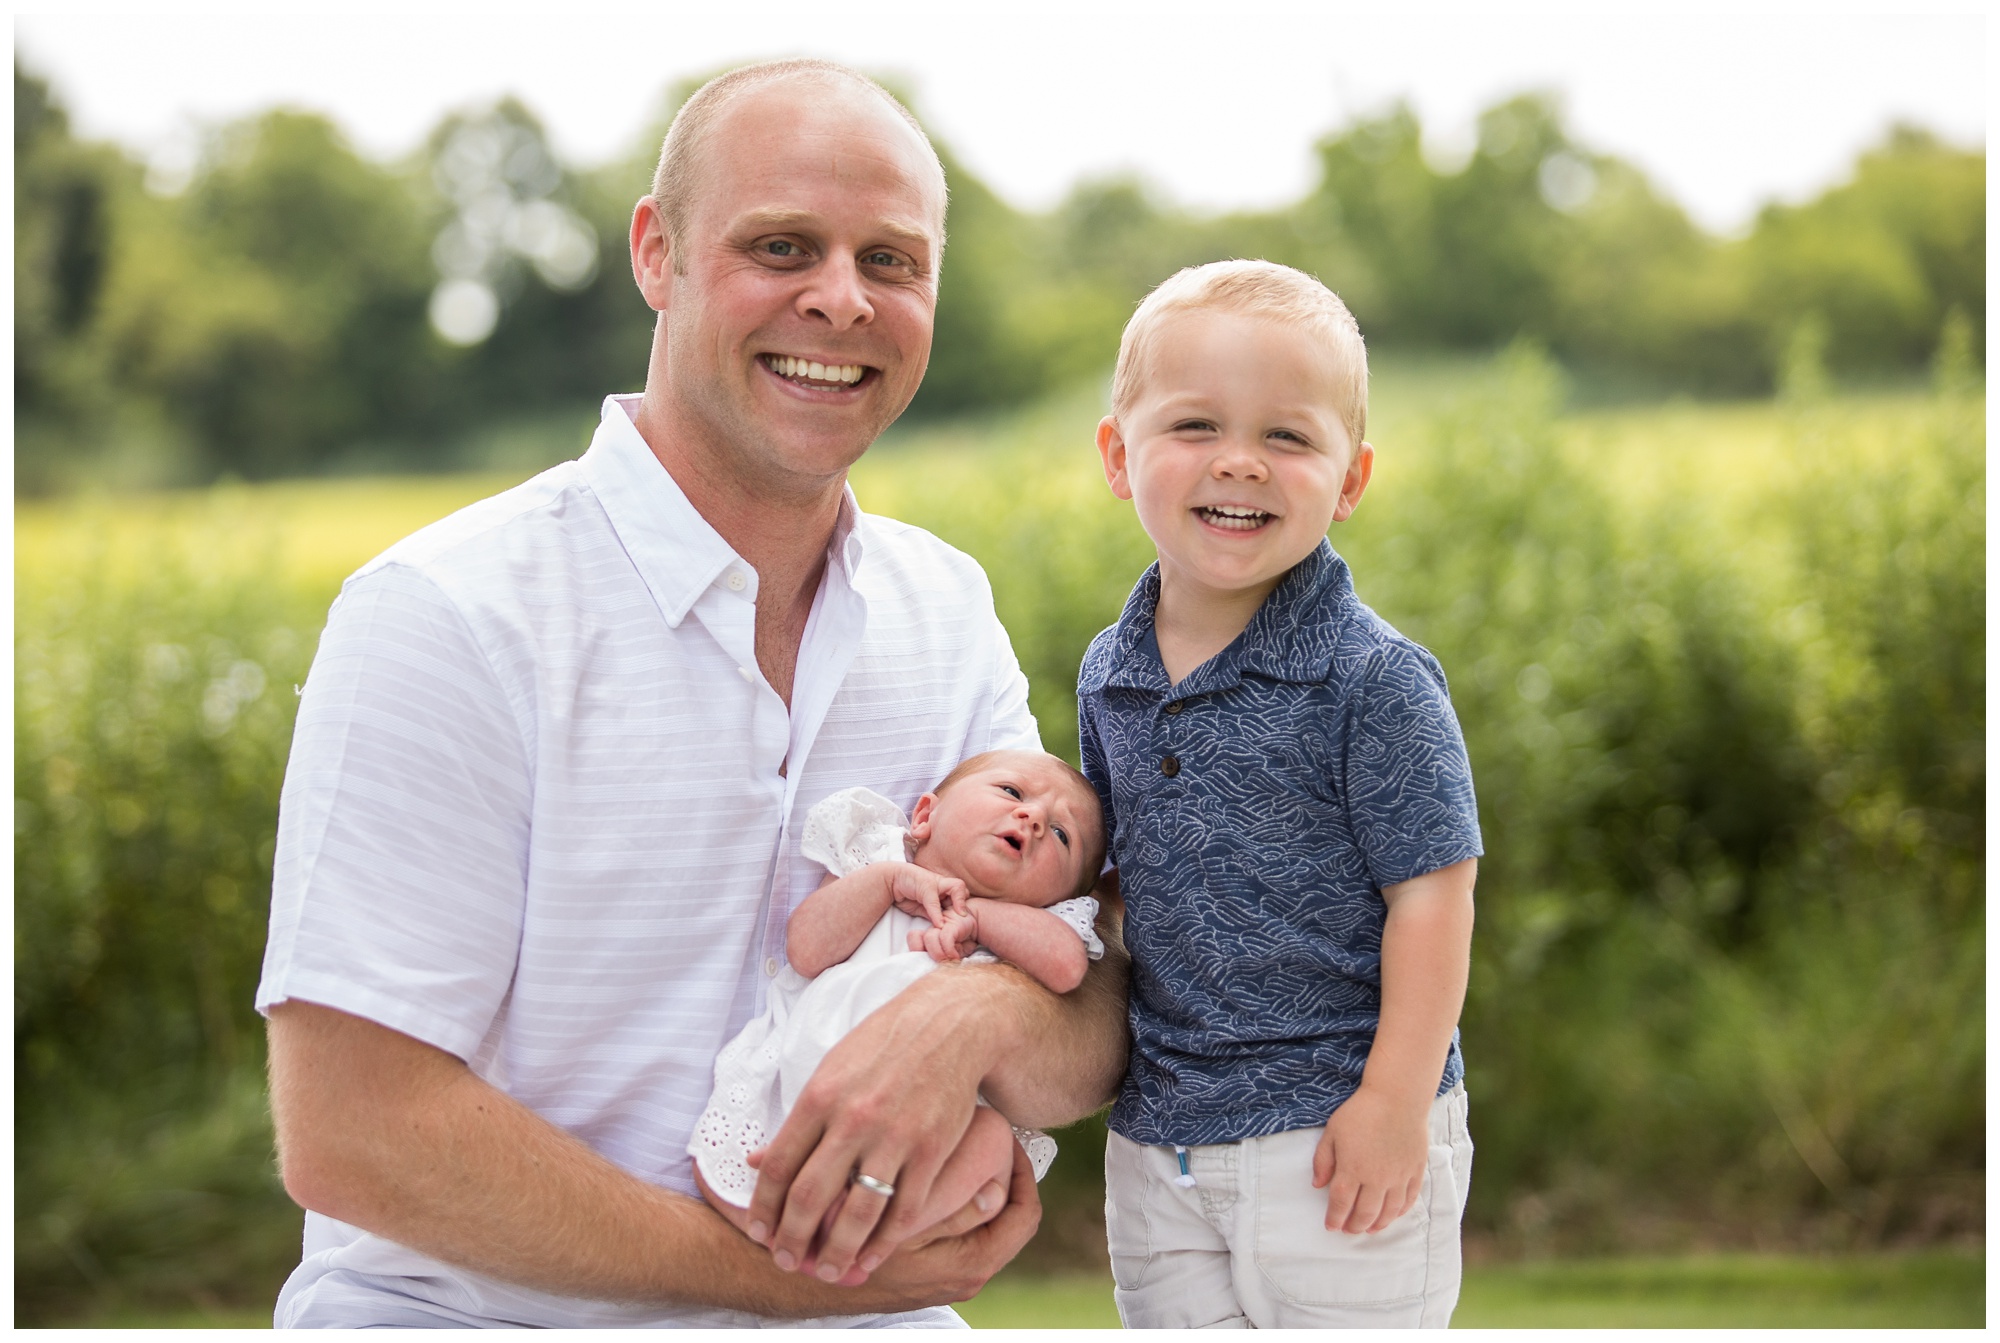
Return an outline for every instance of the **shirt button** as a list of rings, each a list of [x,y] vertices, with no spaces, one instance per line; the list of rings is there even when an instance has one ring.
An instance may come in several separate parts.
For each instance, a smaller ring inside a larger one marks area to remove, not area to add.
[[[1165,713],[1171,716],[1180,714],[1183,710],[1184,706],[1184,702],[1178,700],[1165,705]]]
[[[753,672],[747,666],[739,666],[737,670],[742,677],[747,682],[754,682],[755,678]]]
[[[764,969],[767,977],[775,977],[779,969],[779,963],[775,957],[767,957],[764,962]]]
[[[1169,778],[1176,777],[1180,771],[1180,761],[1176,755],[1169,754],[1162,757],[1160,764],[1160,768],[1163,775]]]
[[[731,571],[728,575],[726,581],[727,585],[731,591],[740,592],[744,590],[747,584],[747,580],[741,571]]]

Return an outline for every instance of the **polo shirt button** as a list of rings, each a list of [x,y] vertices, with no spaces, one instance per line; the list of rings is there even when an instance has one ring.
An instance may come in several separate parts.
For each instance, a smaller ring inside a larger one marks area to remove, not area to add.
[[[731,571],[726,580],[727,585],[731,591],[739,592],[743,591],[747,584],[747,580],[741,571]]]
[[[1160,764],[1160,768],[1163,775],[1169,778],[1176,777],[1180,771],[1180,762],[1177,756],[1169,754],[1162,757]]]
[[[764,969],[767,977],[775,977],[779,969],[779,963],[775,957],[767,957],[764,963]]]
[[[1165,706],[1165,713],[1169,715],[1178,715],[1183,711],[1184,705],[1184,701],[1177,700],[1170,703]]]

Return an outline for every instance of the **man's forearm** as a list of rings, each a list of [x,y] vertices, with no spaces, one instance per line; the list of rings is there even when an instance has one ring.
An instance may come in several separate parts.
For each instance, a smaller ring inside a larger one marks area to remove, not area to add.
[[[1009,1047],[986,1076],[982,1092],[1011,1122],[1026,1127],[1061,1127],[1100,1108],[1112,1099],[1125,1071],[1129,1046],[1127,1011],[1129,961],[1114,920],[1099,920],[1106,955],[1092,964],[1081,985],[1068,994],[1055,995],[1019,969],[1007,965],[947,967],[952,972],[992,977],[985,986],[996,990],[996,1010],[1010,1022]]]
[[[274,1010],[270,1021],[272,1101],[286,1186],[301,1204],[463,1268],[552,1293],[593,1299],[715,1306],[785,1317],[906,1310],[952,1298],[948,1291],[919,1299],[882,1282],[845,1290],[775,1269],[769,1256],[703,1203],[638,1180],[470,1073],[456,1058],[379,1025],[313,1004],[288,1003]]]

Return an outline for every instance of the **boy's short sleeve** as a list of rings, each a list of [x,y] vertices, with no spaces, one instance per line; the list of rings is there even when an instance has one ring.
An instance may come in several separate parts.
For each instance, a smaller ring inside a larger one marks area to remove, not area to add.
[[[1082,772],[1097,794],[1102,810],[1105,855],[1104,866],[1108,870],[1117,866],[1117,838],[1115,810],[1113,805],[1110,774],[1097,730],[1094,697],[1087,693],[1078,693],[1079,752]]]
[[[1401,642],[1386,645],[1373,657],[1350,702],[1345,745],[1345,788],[1354,836],[1377,888],[1396,884],[1483,854],[1469,761],[1441,668],[1427,652]]]

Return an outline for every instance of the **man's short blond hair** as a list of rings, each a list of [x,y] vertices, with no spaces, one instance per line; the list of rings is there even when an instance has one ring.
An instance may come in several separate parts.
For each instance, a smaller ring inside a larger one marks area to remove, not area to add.
[[[1266,318],[1292,325],[1321,345],[1330,367],[1339,416],[1354,446],[1365,440],[1367,412],[1367,366],[1365,348],[1356,321],[1341,299],[1317,279],[1289,266],[1261,260],[1226,260],[1180,270],[1152,290],[1139,306],[1124,330],[1113,380],[1112,410],[1122,417],[1139,393],[1161,326],[1172,316],[1200,311],[1223,312]]]
[[[857,71],[831,61],[800,58],[765,62],[737,68],[709,80],[682,104],[665,135],[650,192],[661,213],[672,248],[676,272],[682,269],[684,233],[691,207],[700,189],[705,151],[716,123],[729,105],[745,95],[775,84],[798,81],[844,84],[861,89],[883,100],[915,131],[936,166],[941,185],[945,179],[943,166],[925,130],[911,111],[884,86]]]

